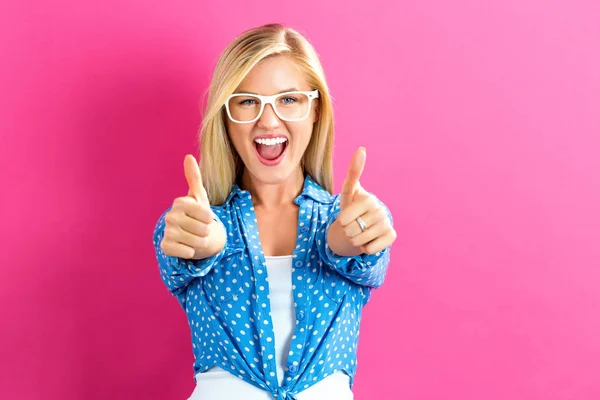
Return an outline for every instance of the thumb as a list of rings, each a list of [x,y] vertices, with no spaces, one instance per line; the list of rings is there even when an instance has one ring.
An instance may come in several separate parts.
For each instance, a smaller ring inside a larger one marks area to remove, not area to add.
[[[199,166],[194,156],[189,154],[184,158],[184,170],[187,182],[189,186],[188,196],[195,198],[199,202],[204,201],[208,201],[207,194],[202,182],[202,180]]]
[[[342,210],[348,207],[352,202],[355,191],[360,187],[359,180],[363,172],[366,161],[366,150],[364,147],[360,147],[354,154],[349,166],[347,174],[343,184],[340,196],[340,206]]]

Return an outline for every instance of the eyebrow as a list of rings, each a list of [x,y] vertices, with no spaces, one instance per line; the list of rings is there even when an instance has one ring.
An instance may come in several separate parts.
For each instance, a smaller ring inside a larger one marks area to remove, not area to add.
[[[301,90],[295,87],[293,87],[281,91],[275,94],[279,94],[292,91],[297,91]],[[236,90],[234,93],[234,94],[245,93],[258,95],[258,93],[247,91]]]

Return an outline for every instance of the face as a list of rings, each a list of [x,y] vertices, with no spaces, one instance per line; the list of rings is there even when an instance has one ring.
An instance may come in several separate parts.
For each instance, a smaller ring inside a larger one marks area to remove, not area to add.
[[[268,184],[282,183],[298,173],[303,155],[309,143],[312,134],[313,126],[317,119],[317,105],[318,99],[313,99],[309,116],[305,120],[290,122],[282,120],[278,117],[270,104],[266,104],[260,118],[254,122],[243,124],[236,123],[227,118],[227,130],[235,149],[240,156],[245,166],[245,173],[250,174],[252,180]],[[253,93],[261,95],[273,95],[293,90],[308,91],[312,90],[294,62],[285,56],[276,56],[263,60],[255,66],[242,82],[235,93]],[[270,138],[274,136],[278,139]]]

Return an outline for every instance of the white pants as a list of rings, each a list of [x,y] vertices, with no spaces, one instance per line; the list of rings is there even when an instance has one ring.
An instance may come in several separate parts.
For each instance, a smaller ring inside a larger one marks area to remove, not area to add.
[[[254,386],[218,367],[214,367],[203,373],[196,375],[197,383],[195,388],[188,400],[274,400],[269,392]],[[297,394],[298,400],[353,400],[354,396],[349,386],[349,378],[344,372],[338,371]]]

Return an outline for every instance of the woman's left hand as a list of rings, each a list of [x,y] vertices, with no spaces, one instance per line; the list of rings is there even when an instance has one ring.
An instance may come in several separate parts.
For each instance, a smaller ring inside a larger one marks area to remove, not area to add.
[[[340,194],[340,205],[341,211],[337,219],[342,228],[345,235],[345,239],[352,246],[360,249],[363,253],[374,254],[390,246],[395,240],[397,236],[385,209],[375,197],[362,188],[359,182],[366,160],[366,148],[360,147],[355,153],[350,164],[349,169]]]

